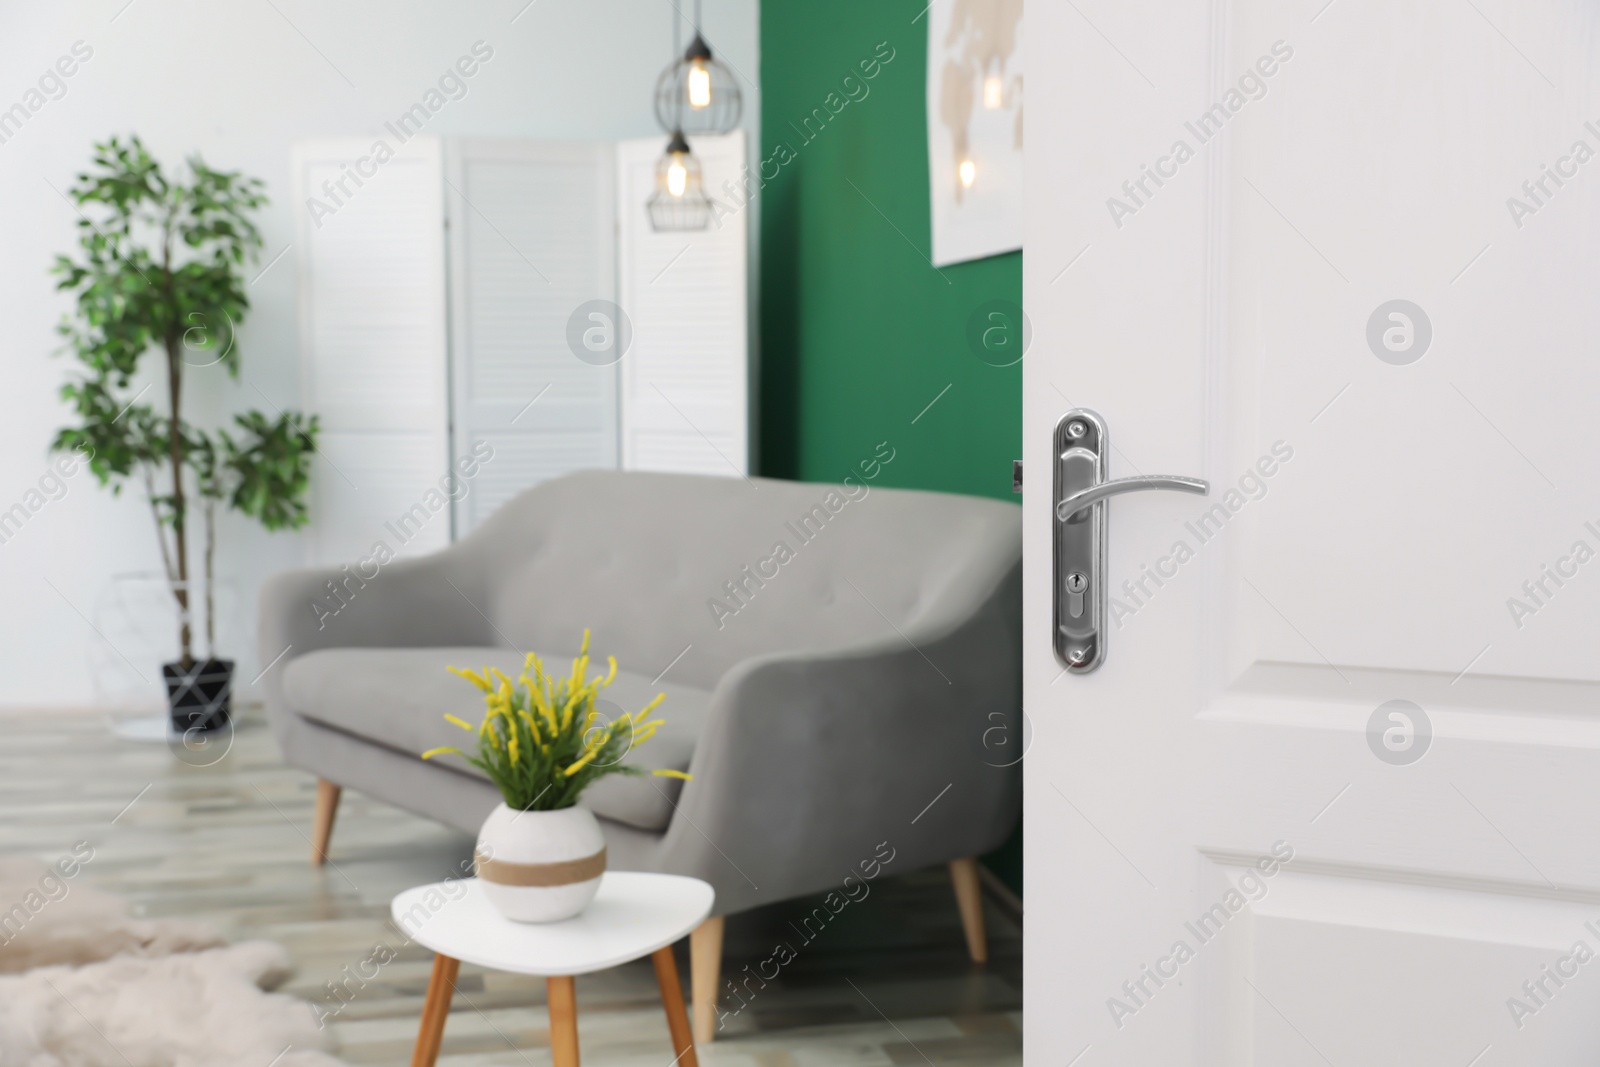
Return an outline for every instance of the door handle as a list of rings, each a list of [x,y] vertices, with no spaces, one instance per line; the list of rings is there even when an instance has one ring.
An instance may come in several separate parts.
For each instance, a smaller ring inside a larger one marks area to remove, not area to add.
[[[1203,495],[1207,494],[1209,486],[1205,480],[1178,476],[1138,476],[1107,481],[1079,491],[1057,504],[1057,518],[1066,522],[1078,512],[1109,497],[1137,491],[1156,490],[1182,491]]]
[[[1126,493],[1150,490],[1170,490],[1206,495],[1210,484],[1203,479],[1175,476],[1140,476],[1111,480],[1107,478],[1110,446],[1104,420],[1093,410],[1080,408],[1067,412],[1057,423],[1054,436],[1053,510],[1054,516],[1054,645],[1057,656],[1070,673],[1086,673],[1100,666],[1105,656],[1107,600],[1107,546],[1109,498]]]

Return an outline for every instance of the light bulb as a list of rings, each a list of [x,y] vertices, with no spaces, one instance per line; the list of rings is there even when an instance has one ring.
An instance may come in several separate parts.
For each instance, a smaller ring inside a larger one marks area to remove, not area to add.
[[[960,179],[964,188],[971,188],[974,184],[976,173],[975,163],[970,159],[966,159],[961,162],[958,169]]]
[[[983,100],[985,108],[991,110],[1000,109],[1003,105],[1003,80],[998,74],[991,74],[985,78],[983,90]]]
[[[674,158],[667,170],[667,185],[669,194],[674,197],[683,197],[687,184],[687,171],[681,160]]]
[[[702,61],[696,60],[689,68],[687,87],[690,106],[697,110],[707,108],[711,102],[711,80],[709,71]]]

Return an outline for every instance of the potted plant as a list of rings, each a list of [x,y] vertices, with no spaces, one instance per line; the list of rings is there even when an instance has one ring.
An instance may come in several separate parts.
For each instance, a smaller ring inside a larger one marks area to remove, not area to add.
[[[97,480],[119,494],[129,479],[140,480],[153,513],[166,579],[177,609],[179,659],[161,666],[175,730],[211,730],[228,722],[233,662],[216,656],[213,594],[217,509],[232,508],[272,530],[302,526],[318,420],[282,410],[271,418],[253,410],[233,417],[233,430],[205,430],[184,419],[185,371],[220,365],[231,378],[240,374],[236,336],[249,308],[243,266],[257,257],[262,241],[250,215],[266,203],[260,180],[208,167],[197,154],[188,160],[187,174],[166,174],[136,136],[96,145],[90,170],[79,175],[67,194],[80,210],[78,256],[59,256],[52,271],[76,302],[58,329],[80,372],[61,389],[78,422],[58,432],[51,449],[84,454]],[[205,530],[200,582],[195,580],[193,509],[197,501]],[[196,591],[205,608],[206,656],[196,658],[194,627]],[[158,380],[134,389],[145,355],[161,352]],[[160,407],[142,399],[157,384]]]
[[[487,711],[477,728],[450,713],[445,720],[476,734],[477,755],[469,755],[450,745],[422,753],[423,760],[454,753],[479,769],[501,790],[503,800],[482,824],[475,852],[476,873],[489,900],[509,919],[526,922],[553,922],[577,915],[593,900],[606,865],[605,841],[593,813],[576,805],[585,787],[605,775],[643,773],[620,762],[633,746],[651,738],[663,720],[647,717],[666,698],[663,692],[639,711],[607,722],[596,704],[597,694],[613,682],[618,668],[614,656],[608,658],[609,672],[602,678],[588,679],[590,633],[586,630],[570,675],[558,679],[547,675],[539,658],[530,653],[516,682],[492,667],[479,672],[448,668],[483,691]],[[690,775],[674,770],[655,770],[653,774],[688,779]]]

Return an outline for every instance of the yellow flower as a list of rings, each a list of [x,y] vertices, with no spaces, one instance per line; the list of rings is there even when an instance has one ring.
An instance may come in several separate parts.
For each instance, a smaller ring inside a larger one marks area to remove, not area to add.
[[[421,758],[426,760],[445,753],[452,753],[460,755],[460,750],[454,747],[446,746],[432,749],[421,754]]]
[[[591,635],[591,631],[586,627],[579,655],[574,662],[570,682],[571,688],[575,690],[582,685],[589,660],[588,654]]]
[[[580,649],[567,676],[553,676],[534,652],[527,653],[515,682],[501,669],[486,665],[476,671],[450,667],[452,673],[472,683],[484,694],[485,715],[476,729],[478,748],[468,760],[484,762],[487,773],[511,797],[548,783],[556,767],[549,766],[559,751],[572,761],[560,771],[568,779],[589,768],[602,775],[616,769],[596,765],[603,753],[614,753],[652,737],[665,720],[648,718],[666,697],[661,692],[641,710],[611,720],[597,708],[599,692],[613,683],[619,672],[616,656],[606,656],[604,674],[590,678],[592,631],[585,629]],[[475,728],[456,714],[445,714],[445,720],[470,732]],[[424,759],[450,753],[464,755],[459,749],[443,747],[424,753]],[[662,776],[689,779],[686,773],[664,769]]]
[[[693,776],[684,772],[672,769],[657,769],[652,772],[653,775],[657,776],[681,779],[685,781],[689,781],[693,780]]]
[[[591,748],[566,768],[564,772],[565,776],[570,777],[595,758],[602,751],[602,746],[596,746]]]
[[[486,693],[491,691],[492,687],[488,680],[476,672],[470,670],[460,669],[449,665],[446,670],[472,683]]]

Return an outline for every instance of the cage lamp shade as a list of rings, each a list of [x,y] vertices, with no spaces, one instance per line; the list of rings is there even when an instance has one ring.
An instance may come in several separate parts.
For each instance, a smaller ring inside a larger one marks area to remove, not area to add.
[[[691,134],[724,134],[732,131],[738,124],[742,111],[742,97],[731,68],[715,59],[709,46],[697,30],[686,52],[664,70],[658,80],[655,96],[655,111],[658,122],[664,131]]]
[[[711,204],[704,191],[702,169],[681,131],[675,131],[655,169],[655,188],[646,204],[652,229],[657,232],[675,232],[705,230],[710,224]]]

